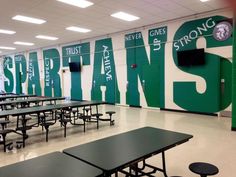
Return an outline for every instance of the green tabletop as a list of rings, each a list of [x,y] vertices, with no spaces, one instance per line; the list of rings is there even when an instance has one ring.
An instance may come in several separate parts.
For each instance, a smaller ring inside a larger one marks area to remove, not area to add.
[[[10,92],[5,92],[7,93],[0,93],[0,95],[18,95],[18,94]]]
[[[20,99],[9,101],[4,101],[0,102],[0,106],[9,105],[19,104],[30,103],[39,102],[52,101],[59,100],[63,100],[66,98],[64,97],[37,97],[33,98],[25,99]]]
[[[71,108],[76,107],[93,106],[98,106],[96,105],[106,104],[106,102],[102,101],[68,101],[70,102],[66,102],[62,104],[57,104],[58,107],[64,108],[71,107]]]
[[[107,174],[111,174],[117,170],[121,169],[134,162],[138,161],[167,150],[175,146],[185,142],[194,137],[191,135],[170,131],[149,127],[145,127],[138,129],[120,134],[92,142],[67,149],[66,148],[63,152],[85,162],[98,168],[102,170]]]
[[[62,104],[53,105],[49,105],[33,107],[25,108],[21,109],[5,110],[0,112],[0,118],[2,117],[11,116],[26,115],[34,113],[45,112],[49,111],[63,109],[68,108],[81,107],[86,106],[90,106],[104,104],[106,103],[102,101],[74,101],[72,102],[66,102]]]
[[[62,153],[58,152],[54,152],[49,154],[28,160],[3,167],[0,168],[0,176],[3,177],[94,177],[102,175],[102,171],[96,168],[78,160]]]
[[[10,99],[19,98],[26,98],[31,97],[35,97],[37,96],[32,94],[28,95],[20,94],[22,95],[6,95],[0,96],[0,100]]]

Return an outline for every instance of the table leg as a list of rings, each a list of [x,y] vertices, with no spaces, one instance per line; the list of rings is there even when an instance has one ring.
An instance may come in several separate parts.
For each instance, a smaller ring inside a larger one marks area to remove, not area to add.
[[[118,172],[115,172],[115,177],[118,177]]]
[[[98,115],[98,105],[96,105],[96,112]]]
[[[165,156],[165,152],[163,150],[162,155],[162,161],[163,169],[163,173],[165,177],[169,177],[167,176],[166,167]]]

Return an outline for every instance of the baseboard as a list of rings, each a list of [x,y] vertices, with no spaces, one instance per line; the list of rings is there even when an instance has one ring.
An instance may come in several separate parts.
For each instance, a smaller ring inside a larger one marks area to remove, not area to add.
[[[166,111],[177,112],[185,113],[198,114],[202,115],[215,116],[219,116],[217,114],[211,113],[204,113],[191,111],[179,110],[171,109],[167,109],[161,108],[160,110]]]
[[[231,129],[232,131],[236,131],[236,128],[232,127]]]
[[[105,103],[108,105],[117,105],[114,103]]]
[[[129,107],[136,108],[143,108],[141,106],[129,105]]]

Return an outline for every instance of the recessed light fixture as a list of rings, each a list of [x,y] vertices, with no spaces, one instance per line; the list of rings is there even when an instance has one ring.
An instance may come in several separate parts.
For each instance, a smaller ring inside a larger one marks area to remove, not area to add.
[[[0,49],[9,50],[15,50],[17,48],[3,46],[0,46]]]
[[[117,18],[127,21],[134,21],[140,19],[139,17],[133,15],[123,12],[118,12],[113,14],[110,16]]]
[[[38,35],[35,37],[39,39],[52,40],[58,40],[58,38],[56,37],[48,36],[42,35]]]
[[[19,45],[32,46],[34,45],[34,43],[24,42],[23,42],[18,41],[14,42],[14,44]]]
[[[0,33],[5,34],[10,34],[11,35],[17,33],[14,31],[2,29],[0,29]]]
[[[84,28],[73,26],[69,26],[71,27],[67,27],[66,30],[68,30],[82,33],[86,33],[92,31],[89,29]]]
[[[199,0],[202,2],[206,2],[210,0],[208,0]]]
[[[57,0],[57,1],[65,3],[71,5],[76,6],[82,8],[86,8],[94,4],[94,3],[91,2],[86,0]]]
[[[14,20],[20,21],[36,24],[42,24],[46,22],[45,20],[35,18],[31,17],[24,16],[20,15],[17,15],[11,18]]]

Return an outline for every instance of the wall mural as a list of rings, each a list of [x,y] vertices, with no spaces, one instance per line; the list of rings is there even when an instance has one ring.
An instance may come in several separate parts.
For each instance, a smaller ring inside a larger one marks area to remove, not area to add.
[[[14,77],[12,71],[11,71],[13,67],[13,59],[11,57],[7,56],[8,57],[4,57],[3,66],[4,68],[3,69],[5,77],[4,82],[4,87],[6,92],[13,92],[14,88]]]
[[[90,43],[85,43],[81,44],[74,45],[68,46],[66,46],[62,48],[63,67],[69,67],[69,63],[72,62],[78,62],[82,63],[83,66],[90,65]],[[81,72],[71,72],[71,85],[70,89],[71,97],[72,99],[83,100],[83,96],[81,84]]]
[[[105,86],[106,87],[105,96],[105,100],[109,103],[120,103],[120,93],[118,87],[116,73],[113,50],[112,43],[112,39],[110,38],[106,38],[108,39],[104,39],[96,41],[95,44],[94,64],[92,86],[91,95],[91,99],[94,100],[102,100],[102,93],[101,86]],[[102,69],[103,67],[103,71],[102,73]]]
[[[3,66],[3,58],[0,57],[0,92],[4,91],[4,79]]]
[[[16,87],[16,92],[17,94],[21,94],[23,90],[22,89],[22,84],[26,82],[27,76],[27,68],[26,59],[24,55],[20,54],[21,55],[15,55],[14,59],[15,63],[15,71]]]
[[[205,53],[205,65],[192,67],[184,67],[178,66],[177,61],[177,53],[176,51],[192,49],[196,49],[196,45],[197,39],[201,36],[206,36],[206,44],[207,48],[219,47],[224,46],[228,46],[232,45],[232,38],[230,38],[226,41],[222,42],[215,40],[212,34],[217,21],[221,21],[225,18],[220,16],[213,17],[207,18],[184,23],[176,32],[174,37],[173,50],[173,58],[176,65],[179,69],[191,74],[200,76],[205,80],[207,87],[205,93],[198,93],[196,90],[196,82],[174,82],[174,102],[182,108],[188,110],[200,112],[212,113],[217,112],[224,109],[230,105],[231,101],[231,87],[232,83],[231,78],[232,65],[230,61],[220,56],[213,54],[209,53]],[[224,82],[224,89],[221,93],[220,87],[222,79]]]
[[[61,61],[60,59],[60,55],[57,49],[53,48],[53,49],[44,50],[43,52],[44,64],[44,76],[45,74],[44,81],[44,92],[45,96],[50,96],[61,97],[62,95],[61,83],[61,79],[59,74]]]
[[[29,56],[28,73],[28,94],[35,94],[40,96],[42,95],[42,91],[40,81],[40,76],[38,60],[37,52],[31,52],[30,54],[29,52]]]
[[[205,53],[205,63],[203,66],[187,67],[178,65],[177,52],[197,48],[197,42],[200,37],[206,39],[206,48],[214,50],[220,47],[232,46],[232,37],[225,41],[218,41],[212,37],[212,33],[217,22],[222,20],[226,17],[220,16],[213,16],[211,17],[194,20],[182,23],[176,26],[176,30],[173,34],[173,29],[169,30],[169,25],[119,36],[119,46],[124,46],[121,50],[117,52],[117,41],[112,37],[84,43],[52,48],[41,51],[43,58],[44,76],[44,85],[40,80],[41,76],[38,57],[40,51],[30,52],[27,59],[25,54],[20,54],[13,56],[4,56],[4,70],[5,80],[4,84],[6,92],[13,92],[15,89],[16,93],[22,93],[22,84],[26,82],[28,94],[34,93],[38,95],[53,96],[62,96],[62,82],[64,69],[69,67],[69,62],[80,62],[82,67],[82,72],[71,72],[71,84],[69,87],[71,98],[80,100],[84,99],[84,93],[82,86],[82,82],[86,82],[87,78],[91,78],[90,100],[103,100],[112,103],[116,103],[125,104],[133,106],[142,106],[141,94],[145,96],[145,101],[148,107],[164,108],[171,109],[183,109],[189,111],[209,113],[214,113],[226,109],[231,103],[231,88],[232,82],[231,78],[232,70],[232,65],[230,61],[222,56],[209,52]],[[191,80],[191,76],[197,76],[205,81],[206,87],[204,93],[199,93],[196,88],[197,83],[196,81],[173,81],[173,98],[167,98],[166,90],[168,78],[166,74],[170,73],[174,66],[179,72],[188,74]],[[167,60],[167,44],[172,48],[172,53],[168,55],[172,57],[173,66],[167,66],[166,60]],[[125,63],[127,74],[121,72],[120,65],[116,65],[121,61]],[[85,75],[82,74],[86,66],[91,68],[92,73]],[[170,101],[177,106],[168,106]],[[104,94],[101,88],[105,88]],[[13,57],[15,64],[13,67]],[[121,98],[126,101],[121,102]],[[44,92],[41,91],[44,86]],[[94,47],[94,51],[90,50]],[[118,77],[121,73],[122,77]]]
[[[140,106],[140,96],[138,88],[138,76],[141,82],[142,87],[148,106],[155,107],[159,107],[164,108],[164,94],[165,96],[164,87],[165,83],[164,82],[164,74],[165,46],[167,39],[167,27],[163,27],[161,28],[153,29],[149,30],[149,38],[148,40],[150,48],[150,63],[149,61],[144,43],[143,37],[141,32],[134,33],[125,35],[125,46],[127,53],[127,65],[128,79],[126,97],[126,101],[128,105]]]

